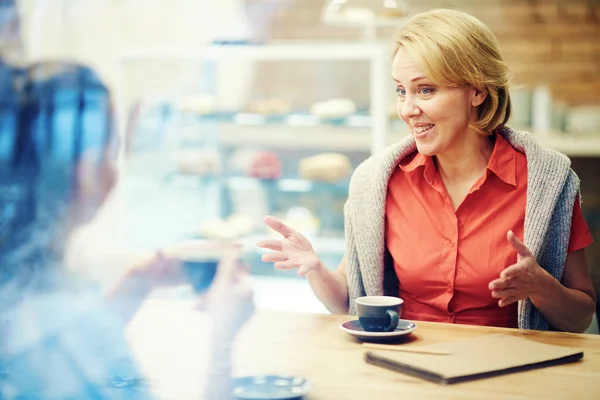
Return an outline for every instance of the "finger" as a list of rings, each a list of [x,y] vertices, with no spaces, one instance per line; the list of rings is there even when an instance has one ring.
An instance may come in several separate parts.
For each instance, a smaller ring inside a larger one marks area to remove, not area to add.
[[[176,268],[183,263],[182,262],[181,260],[177,258],[172,258],[168,257],[170,258],[161,258],[159,261],[158,265],[167,270]]]
[[[512,296],[511,296],[509,297],[508,297],[500,299],[498,303],[499,307],[504,307],[509,305],[517,301],[518,301],[516,297]]]
[[[250,272],[250,267],[247,263],[242,261],[243,260],[238,260],[238,269],[240,273],[246,274]]]
[[[192,309],[198,311],[206,311],[207,309],[207,305],[208,303],[206,294],[204,294],[199,296],[197,300],[192,304]]]
[[[240,250],[242,249],[244,245],[242,241],[238,239],[233,239],[229,240],[223,241],[223,246],[226,247],[238,250]]]
[[[287,270],[293,269],[298,267],[298,266],[297,262],[291,260],[287,260],[287,261],[280,262],[276,262],[274,265],[274,266],[276,269]]]
[[[266,224],[274,230],[281,234],[282,236],[287,237],[294,235],[296,232],[295,230],[288,226],[278,219],[274,217],[270,216],[266,216],[264,220]]]
[[[166,260],[170,259],[160,250],[156,250],[154,253],[139,260],[136,266],[136,269],[152,273],[159,268],[157,267],[162,264]]]
[[[170,259],[171,257],[168,256],[163,250],[159,249],[160,250],[156,250],[153,256],[153,259],[156,261],[161,261],[166,259]]]
[[[503,290],[507,288],[512,287],[512,279],[508,279],[500,278],[490,282],[488,286],[489,290]]]
[[[509,230],[507,233],[507,239],[511,246],[516,250],[517,254],[521,256],[522,257],[532,257],[532,255],[529,249],[516,237],[512,231],[513,230]]]
[[[237,259],[232,257],[227,256],[220,259],[215,277],[215,281],[231,281],[235,280],[237,276],[240,272],[238,268],[238,264]]]
[[[251,300],[253,299],[254,293],[252,283],[249,277],[245,274],[245,275],[241,276],[239,280],[233,288],[232,292],[240,299]]]
[[[178,243],[160,251],[160,256],[170,260],[181,260],[182,258],[197,257],[221,258],[223,257],[238,258],[241,253],[242,247],[241,243],[227,240],[204,240],[190,239]]]
[[[501,299],[507,297],[512,297],[516,296],[517,292],[516,288],[505,288],[507,289],[499,290],[493,290],[491,293],[492,297],[497,299]]]
[[[306,275],[310,270],[307,266],[303,265],[301,265],[298,270],[297,275],[297,276],[302,277]]]
[[[281,252],[273,252],[269,253],[266,253],[261,256],[261,260],[264,262],[278,262],[287,261],[288,257],[284,254]]]
[[[158,262],[154,264],[154,269],[153,273],[155,277],[159,277],[160,278],[165,276],[171,268],[171,264],[167,259],[163,259],[158,261]]]
[[[261,240],[255,244],[259,247],[264,248],[276,251],[282,251],[282,241],[280,240]]]
[[[517,263],[512,265],[501,272],[500,277],[502,279],[508,280],[511,279],[515,279],[521,276],[524,272],[524,265],[520,263]]]

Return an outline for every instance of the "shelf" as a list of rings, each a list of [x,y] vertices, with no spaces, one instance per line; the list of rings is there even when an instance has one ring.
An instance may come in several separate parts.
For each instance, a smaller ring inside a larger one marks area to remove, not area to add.
[[[384,56],[387,49],[386,45],[353,43],[321,43],[317,42],[305,43],[272,44],[258,45],[254,44],[244,45],[204,45],[189,51],[178,51],[171,49],[129,49],[123,52],[120,57],[121,61],[127,63],[146,61],[187,61],[243,59],[261,61],[278,61],[301,60],[311,61],[328,60],[369,60]]]
[[[534,136],[541,144],[560,152],[570,157],[600,157],[600,135],[581,136],[571,135],[567,133],[557,134],[544,135],[538,134]]]
[[[261,185],[264,187],[270,187],[279,192],[284,193],[298,193],[319,192],[338,193],[345,197],[347,194],[349,183],[347,179],[343,179],[332,182],[318,181],[296,178],[261,179],[252,177],[242,176],[233,176],[226,178],[227,186],[231,188],[253,188]]]
[[[369,128],[352,128],[332,126],[298,127],[280,125],[244,126],[229,124],[222,124],[219,129],[220,140],[222,145],[239,147],[256,146],[278,149],[295,149],[323,151],[370,151],[372,136]],[[407,134],[392,134],[388,135],[388,145],[399,140]]]
[[[230,146],[260,146],[283,149],[304,149],[346,151],[370,151],[371,155],[382,151],[384,147],[408,135],[403,128],[396,133],[390,133],[388,126],[390,122],[385,111],[386,88],[389,72],[388,45],[380,43],[314,42],[296,42],[238,45],[203,45],[184,51],[171,49],[141,48],[130,48],[120,54],[120,60],[122,64],[142,62],[221,60],[290,61],[355,61],[362,60],[370,62],[370,103],[372,112],[371,116],[358,116],[354,121],[350,118],[332,122],[319,121],[300,115],[291,122],[288,116],[284,121],[267,121],[264,125],[256,115],[238,114],[233,121],[225,123],[220,135],[223,144]],[[547,135],[534,135],[542,144],[572,157],[600,157],[600,137],[571,136],[567,134],[551,134]],[[127,115],[122,109],[119,115]],[[124,105],[122,99],[117,103]]]
[[[349,183],[347,179],[342,179],[332,182],[316,181],[297,178],[259,179],[259,178],[243,176],[205,177],[189,174],[184,174],[174,173],[168,176],[167,182],[176,187],[196,190],[202,188],[207,184],[224,183],[231,188],[254,188],[259,186],[270,187],[279,192],[284,193],[298,193],[321,192],[338,193],[346,197]]]
[[[370,151],[371,137],[369,128],[351,128],[346,126],[322,125],[309,127],[282,125],[270,125],[250,126],[231,124],[221,124],[219,130],[221,143],[226,146],[258,146],[279,149],[307,149],[321,151]],[[546,135],[534,134],[535,138],[543,145],[560,152],[570,157],[600,157],[600,136],[571,136],[567,133]],[[389,133],[386,139],[387,144],[392,144],[406,137],[408,133],[404,131]]]
[[[222,112],[210,114],[204,114],[180,113],[180,123],[196,123],[216,124],[229,123],[245,126],[256,126],[273,125],[299,127],[310,127],[322,125],[352,127],[368,127],[372,126],[372,119],[367,110],[360,110],[356,113],[351,115],[328,118],[321,118],[307,112],[297,112],[281,115],[271,115],[240,112],[241,113],[229,112]]]
[[[363,149],[365,142],[372,155],[385,148],[388,121],[385,102],[389,77],[389,47],[386,43],[313,42],[274,42],[262,44],[201,45],[184,50],[177,50],[169,48],[130,48],[120,52],[119,59],[121,66],[141,62],[193,62],[205,60],[222,61],[234,60],[259,61],[367,61],[369,65],[369,89],[372,112],[367,123],[364,118],[359,123],[370,126],[367,142],[360,139],[360,143],[353,143],[346,147]],[[120,90],[116,100],[120,120],[126,120],[128,108],[128,96],[123,87],[123,74],[121,70],[121,78]],[[245,125],[257,123],[250,118],[246,118]],[[288,147],[294,147],[295,141],[291,141]],[[286,145],[277,139],[280,145]],[[314,147],[312,142],[309,147]]]

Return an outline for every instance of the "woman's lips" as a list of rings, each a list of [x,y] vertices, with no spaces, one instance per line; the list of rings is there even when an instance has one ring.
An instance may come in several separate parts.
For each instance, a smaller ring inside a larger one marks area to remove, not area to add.
[[[426,137],[432,130],[434,126],[434,124],[428,124],[430,125],[426,125],[415,127],[413,130],[413,135],[418,139],[422,139]]]

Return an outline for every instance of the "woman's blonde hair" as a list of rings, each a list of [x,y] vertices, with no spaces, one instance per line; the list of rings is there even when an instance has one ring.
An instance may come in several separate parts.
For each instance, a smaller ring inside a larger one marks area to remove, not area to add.
[[[484,101],[479,107],[478,118],[471,128],[481,134],[491,134],[494,129],[501,127],[509,120],[511,112],[511,104],[508,85],[510,71],[501,56],[497,40],[490,29],[478,19],[466,13],[454,10],[440,9],[418,14],[409,19],[405,25],[399,28],[394,38],[393,55],[394,57],[401,46],[409,52],[432,81],[443,86],[455,86],[469,85],[487,94]]]

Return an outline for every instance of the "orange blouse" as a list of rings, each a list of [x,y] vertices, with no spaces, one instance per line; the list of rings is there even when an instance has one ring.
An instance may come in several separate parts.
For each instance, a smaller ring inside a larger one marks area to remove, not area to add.
[[[527,185],[527,161],[525,155],[512,147],[502,135],[496,135],[495,145],[485,173],[473,186],[455,212],[451,204],[448,194],[431,158],[416,152],[402,160],[389,181],[386,203],[386,245],[394,261],[395,270],[399,280],[399,295],[404,301],[402,317],[406,319],[508,327],[517,327],[517,303],[500,309],[488,288],[488,283],[499,277],[501,271],[518,261],[516,253],[506,240],[506,232],[511,229],[519,239],[523,239]],[[569,252],[579,250],[591,244],[592,238],[582,213],[578,199],[574,205]]]

